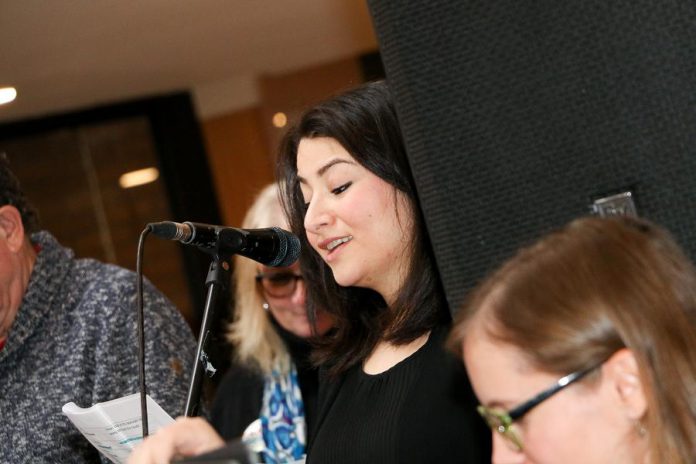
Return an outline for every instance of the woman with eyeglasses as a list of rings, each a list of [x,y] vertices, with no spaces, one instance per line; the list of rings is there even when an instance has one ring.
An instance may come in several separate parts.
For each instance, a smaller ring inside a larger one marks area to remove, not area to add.
[[[627,218],[582,218],[521,251],[482,283],[459,312],[450,340],[451,346],[462,353],[472,384],[481,404],[478,409],[493,431],[493,463],[688,464],[696,460],[696,271],[667,231],[643,220]]]
[[[211,411],[211,423],[225,440],[242,437],[264,456],[266,462],[285,462],[304,456],[308,426],[315,415],[318,386],[317,370],[309,361],[310,347],[307,339],[315,334],[305,306],[305,285],[297,263],[287,268],[268,267],[242,257],[236,257],[234,264],[235,302],[234,317],[227,336],[234,348],[235,362],[219,385]],[[288,228],[279,202],[277,185],[268,185],[261,191],[242,223],[243,228],[252,229],[276,226]],[[323,334],[332,324],[324,311],[318,311],[316,317],[316,333]]]

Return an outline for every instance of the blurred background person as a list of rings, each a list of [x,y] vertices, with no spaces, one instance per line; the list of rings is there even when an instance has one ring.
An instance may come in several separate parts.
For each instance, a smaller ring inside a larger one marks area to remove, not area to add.
[[[324,311],[316,313],[316,333],[313,329],[305,305],[305,284],[298,264],[283,268],[267,267],[243,257],[236,257],[234,265],[235,302],[233,323],[229,327],[228,337],[233,346],[234,362],[219,385],[211,412],[211,423],[225,440],[238,438],[248,429],[245,439],[256,451],[260,451],[267,462],[285,462],[289,459],[297,459],[305,453],[307,434],[315,418],[318,388],[318,371],[309,360],[311,346],[308,339],[316,334],[323,334],[332,324]],[[286,219],[280,205],[277,186],[273,184],[264,187],[248,211],[241,226],[246,229],[273,227],[288,228]]]
[[[49,232],[39,230],[37,216],[25,197],[5,157],[0,155],[0,389],[0,408],[3,424],[0,428],[0,462],[99,462],[99,453],[60,411],[63,405],[71,401],[83,407],[138,392],[136,309],[136,275],[130,271],[90,259],[75,259],[71,250],[61,246]],[[195,341],[188,326],[176,308],[149,283],[144,282],[147,382],[149,394],[171,415],[177,415],[183,410],[188,387],[189,371],[194,359]],[[102,462],[111,462],[102,456]]]
[[[460,311],[450,342],[461,352],[480,404],[479,410],[493,430],[493,463],[685,464],[694,462],[696,454],[696,271],[679,247],[666,231],[644,220],[629,218],[582,218],[521,251],[483,282]]]

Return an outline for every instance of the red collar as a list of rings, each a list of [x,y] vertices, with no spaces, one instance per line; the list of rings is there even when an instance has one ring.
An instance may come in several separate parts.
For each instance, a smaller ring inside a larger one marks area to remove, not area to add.
[[[2,351],[5,345],[6,339],[2,339],[4,340],[0,340],[0,351]]]

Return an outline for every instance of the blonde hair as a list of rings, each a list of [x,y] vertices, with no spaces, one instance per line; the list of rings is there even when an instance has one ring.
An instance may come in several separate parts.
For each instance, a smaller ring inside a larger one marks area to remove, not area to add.
[[[646,221],[628,218],[582,218],[574,221],[561,230],[522,250],[479,286],[460,310],[450,340],[450,346],[460,349],[473,320],[486,320],[487,335],[522,349],[534,366],[544,371],[560,375],[597,365],[619,349],[628,348],[635,355],[648,404],[648,410],[644,419],[650,441],[651,462],[679,464],[692,462],[696,451],[696,291],[696,270],[667,231]]]
[[[289,355],[285,345],[274,328],[266,311],[262,306],[265,302],[256,282],[257,264],[252,260],[237,256],[234,261],[233,281],[235,285],[235,301],[233,322],[228,327],[227,339],[235,346],[235,357],[239,362],[252,366],[267,374],[276,369],[284,373],[289,369],[290,363]],[[287,229],[287,222],[279,201],[279,191],[276,184],[270,184],[262,189],[249,209],[242,223],[242,228],[249,229],[271,227],[279,227]]]

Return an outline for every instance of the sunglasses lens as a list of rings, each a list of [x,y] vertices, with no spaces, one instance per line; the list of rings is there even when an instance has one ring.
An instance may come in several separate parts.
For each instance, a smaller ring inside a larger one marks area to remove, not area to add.
[[[268,273],[261,278],[261,282],[264,289],[270,296],[279,297],[289,296],[294,292],[296,284],[296,277],[293,273],[281,272],[275,273]]]
[[[268,276],[267,280],[270,286],[278,288],[286,286],[294,281],[294,275],[287,273],[276,273]]]

